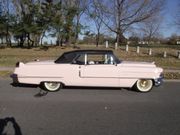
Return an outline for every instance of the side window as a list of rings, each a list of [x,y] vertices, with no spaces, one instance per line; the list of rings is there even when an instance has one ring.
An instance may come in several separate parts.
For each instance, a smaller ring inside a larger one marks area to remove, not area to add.
[[[107,54],[87,54],[87,64],[91,65],[98,64],[114,64],[114,60],[112,56]]]
[[[83,54],[81,55],[79,55],[73,62],[73,64],[84,65],[85,63],[85,55]]]
[[[104,55],[102,54],[87,54],[87,64],[91,65],[98,64],[104,64]]]
[[[114,58],[110,55],[106,54],[105,56],[105,60],[104,64],[114,64],[115,62],[114,63]]]

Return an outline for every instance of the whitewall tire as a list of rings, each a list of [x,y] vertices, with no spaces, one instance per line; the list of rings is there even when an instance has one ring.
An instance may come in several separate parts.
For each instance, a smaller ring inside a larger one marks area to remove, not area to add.
[[[151,90],[153,86],[153,81],[149,79],[140,79],[136,82],[135,86],[134,86],[137,91],[142,92],[147,92],[151,91]]]
[[[60,90],[60,89],[62,86],[62,84],[58,82],[43,82],[42,84],[45,89],[46,90],[52,92],[54,92]]]

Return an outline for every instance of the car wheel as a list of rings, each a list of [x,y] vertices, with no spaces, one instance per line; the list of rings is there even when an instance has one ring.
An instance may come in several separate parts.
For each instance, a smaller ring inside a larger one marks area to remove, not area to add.
[[[42,84],[45,89],[46,90],[52,92],[54,92],[60,90],[60,89],[62,85],[61,83],[57,82],[43,82]]]
[[[140,92],[148,92],[152,89],[153,85],[153,81],[149,79],[141,79],[137,81],[135,85],[135,89]]]

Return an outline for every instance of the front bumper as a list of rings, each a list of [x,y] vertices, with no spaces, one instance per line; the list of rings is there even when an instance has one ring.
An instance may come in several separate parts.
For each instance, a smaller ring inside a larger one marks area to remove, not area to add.
[[[156,86],[160,86],[163,82],[163,77],[164,79],[163,75],[160,75],[160,77],[155,79],[154,80],[154,85]]]

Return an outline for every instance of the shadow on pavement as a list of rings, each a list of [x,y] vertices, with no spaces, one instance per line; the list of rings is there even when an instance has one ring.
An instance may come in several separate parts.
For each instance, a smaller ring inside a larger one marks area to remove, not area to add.
[[[63,86],[62,90],[115,90],[119,91],[124,89],[125,90],[133,92],[137,92],[132,89],[130,88],[112,87],[96,87],[80,86]],[[44,88],[38,86],[39,85],[26,84],[12,83],[10,84],[14,87],[18,87],[31,88],[37,88],[39,87],[40,89],[40,90],[36,95],[35,93],[34,97],[41,97],[46,96],[49,92],[45,90],[44,89]]]
[[[80,90],[78,89],[82,90],[80,89],[85,90],[122,90],[122,88],[116,87],[118,88],[114,87],[95,87],[81,86],[63,86],[62,90],[63,89],[72,89],[76,90],[76,89]],[[34,88],[38,88],[39,86],[38,85],[26,84],[15,83],[11,83],[12,86],[15,87],[19,87]],[[43,91],[43,88],[39,87],[41,88],[41,91],[38,93],[43,93],[44,95]],[[44,91],[45,92],[47,93],[45,90]]]
[[[36,95],[35,93],[34,97],[39,98],[47,95],[48,93],[48,92],[40,89],[40,90]]]
[[[63,89],[68,90],[69,89],[70,90],[74,89],[75,90],[122,90],[122,88],[117,87],[119,88],[113,87],[95,87],[81,86],[64,86]]]
[[[11,83],[12,86],[15,87],[23,87],[36,88],[38,87],[38,85],[26,84],[15,83]]]
[[[18,135],[22,135],[22,133],[20,127],[16,121],[14,117],[6,117],[8,118],[0,119],[0,135],[7,135],[11,134]],[[13,132],[15,133],[8,133],[10,132],[14,131]],[[11,128],[10,126],[11,124]],[[10,130],[12,131],[9,131]]]
[[[10,84],[14,87],[18,87],[31,88],[38,88],[39,86],[38,85],[26,84],[12,83]],[[40,86],[40,91],[36,94],[33,96],[37,98],[45,96],[48,94],[48,91],[43,90]],[[1,134],[0,133],[0,135],[1,135]]]

